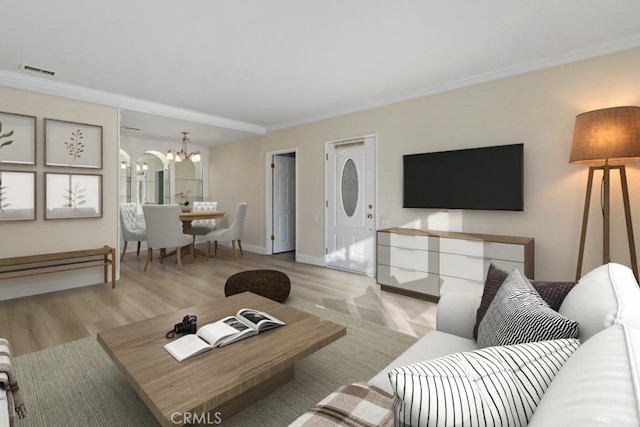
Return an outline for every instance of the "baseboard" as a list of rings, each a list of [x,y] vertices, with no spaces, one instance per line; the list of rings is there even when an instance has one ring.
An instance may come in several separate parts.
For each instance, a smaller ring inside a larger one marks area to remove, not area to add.
[[[325,257],[319,257],[307,255],[296,253],[296,257],[295,258],[297,262],[299,262],[318,266],[325,267],[326,267]]]
[[[97,271],[79,270],[56,273],[31,277],[27,277],[3,280],[0,286],[0,301],[24,297],[63,290],[103,283],[104,278],[102,268],[96,268]],[[109,282],[104,284],[105,287],[111,288],[110,276]]]
[[[264,247],[242,243],[243,249],[244,250],[262,255],[270,255],[265,247]],[[227,245],[230,246],[230,244]]]
[[[259,254],[262,255],[270,255],[267,250],[266,248],[259,246],[255,245],[247,244],[243,242],[242,247],[243,251],[246,251]],[[218,242],[218,245],[224,247],[231,248],[231,242]],[[196,244],[199,244],[198,240],[196,238]],[[206,243],[206,239],[205,241],[202,243]],[[212,247],[212,252],[213,250],[213,245]]]
[[[299,262],[313,265],[325,267],[326,263],[324,257],[318,257],[301,254],[296,254],[296,261]],[[243,242],[242,244],[243,250],[262,255],[271,255],[267,248],[262,246],[247,244]],[[127,249],[127,254],[136,252],[137,248],[137,242],[130,242]],[[206,241],[203,236],[196,236],[196,245],[201,244],[206,244]],[[141,254],[146,254],[146,242],[142,242],[141,249]],[[218,242],[219,246],[231,247],[231,242]]]

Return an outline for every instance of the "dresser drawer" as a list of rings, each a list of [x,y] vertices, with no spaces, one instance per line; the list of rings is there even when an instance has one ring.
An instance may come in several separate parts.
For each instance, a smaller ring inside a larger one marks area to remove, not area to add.
[[[490,264],[493,263],[509,272],[517,267],[524,272],[524,263],[520,262],[508,261],[496,259],[489,259],[472,256],[462,255],[456,255],[448,253],[440,253],[439,274],[448,276],[484,282]]]
[[[378,245],[377,250],[378,264],[397,267],[419,271],[428,272],[437,274],[439,270],[438,253],[428,251],[393,247]]]
[[[484,281],[478,281],[445,276],[441,276],[440,296],[447,294],[445,293],[453,292],[480,297],[482,296],[484,288]]]
[[[437,274],[386,266],[387,265],[379,265],[377,273],[377,281],[381,284],[412,291],[435,296],[439,296],[440,280]]]
[[[378,235],[378,245],[382,245],[412,249],[438,251],[438,238],[433,236],[415,235],[411,235],[394,233],[380,232]]]
[[[525,249],[524,245],[493,242],[484,242],[485,256],[487,258],[519,262],[524,264],[525,256]]]
[[[440,251],[444,253],[464,255],[479,257],[483,257],[484,248],[483,246],[484,242],[480,241],[448,238],[440,238]]]
[[[511,261],[524,262],[524,245],[483,241],[446,238],[440,238],[440,251],[445,253],[465,255],[487,258],[507,260]]]

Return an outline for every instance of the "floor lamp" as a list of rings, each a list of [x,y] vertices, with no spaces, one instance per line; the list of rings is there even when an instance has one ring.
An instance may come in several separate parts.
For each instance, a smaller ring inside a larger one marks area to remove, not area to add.
[[[636,278],[638,278],[638,266],[635,247],[625,167],[624,163],[633,161],[640,160],[640,107],[630,106],[608,108],[582,113],[576,117],[573,139],[570,157],[570,163],[595,165],[590,167],[588,178],[576,275],[576,281],[581,277],[589,209],[594,173],[598,169],[603,171],[601,198],[603,217],[603,264],[610,262],[610,247],[609,243],[610,225],[610,170],[615,169],[619,170],[632,269]]]

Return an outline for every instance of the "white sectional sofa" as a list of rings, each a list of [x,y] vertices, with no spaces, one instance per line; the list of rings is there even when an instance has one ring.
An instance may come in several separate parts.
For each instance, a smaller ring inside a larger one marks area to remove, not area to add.
[[[597,268],[583,277],[569,292],[560,306],[559,313],[579,323],[579,338],[581,345],[568,359],[551,382],[534,412],[529,426],[640,426],[640,289],[630,269],[621,265],[612,263]],[[440,299],[437,317],[437,329],[428,333],[368,382],[368,383],[393,395],[393,390],[389,380],[389,372],[398,367],[456,353],[479,349],[473,337],[473,328],[481,298],[448,292]]]
[[[9,427],[9,418],[8,403],[5,390],[0,389],[0,427]]]

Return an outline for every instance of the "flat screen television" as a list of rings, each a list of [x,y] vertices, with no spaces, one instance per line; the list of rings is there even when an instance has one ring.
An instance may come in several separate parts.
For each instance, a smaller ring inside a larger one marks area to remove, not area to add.
[[[523,144],[506,145],[407,155],[403,155],[403,208],[427,208],[522,211],[524,207],[523,196]]]

